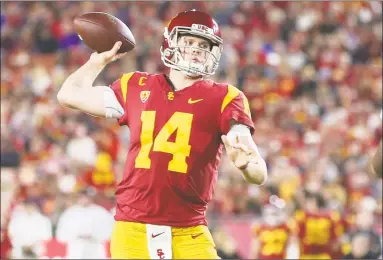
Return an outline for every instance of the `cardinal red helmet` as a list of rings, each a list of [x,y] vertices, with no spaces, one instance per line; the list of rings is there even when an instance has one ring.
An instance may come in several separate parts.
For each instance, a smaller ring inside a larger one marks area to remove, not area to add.
[[[213,75],[218,67],[223,47],[223,42],[218,24],[214,20],[209,14],[199,11],[193,10],[180,13],[169,22],[167,27],[165,27],[163,43],[160,50],[161,54],[161,58],[165,66],[182,71],[185,75],[192,76],[201,76]],[[198,37],[209,41],[213,46],[208,50],[197,47],[186,47],[193,51],[205,52],[206,56],[205,60],[201,63],[195,62],[191,60],[185,60],[180,51],[180,48],[186,46],[180,46],[178,41],[179,37],[185,35],[189,35]]]

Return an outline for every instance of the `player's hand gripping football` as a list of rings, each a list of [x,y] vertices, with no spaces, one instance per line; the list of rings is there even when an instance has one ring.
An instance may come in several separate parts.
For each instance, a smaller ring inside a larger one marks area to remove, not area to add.
[[[90,61],[95,64],[102,66],[104,66],[111,62],[112,62],[121,58],[126,55],[126,51],[125,53],[118,53],[118,51],[120,48],[123,42],[119,41],[117,42],[116,42],[111,50],[100,53],[94,52],[90,57]]]
[[[256,146],[254,150],[249,144],[248,140],[244,140],[248,138],[246,137],[242,137],[238,135],[230,136],[222,135],[222,137],[221,137],[227,153],[229,157],[237,168],[241,169],[245,169],[253,157],[254,156],[257,154]]]

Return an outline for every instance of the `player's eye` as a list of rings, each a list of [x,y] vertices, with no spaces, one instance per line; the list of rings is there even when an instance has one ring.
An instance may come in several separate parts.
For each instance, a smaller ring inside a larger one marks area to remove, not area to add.
[[[186,45],[192,45],[193,43],[193,41],[189,39],[184,39],[185,46]]]
[[[201,43],[203,44],[200,44],[200,48],[205,49],[209,49],[209,44],[205,43]]]

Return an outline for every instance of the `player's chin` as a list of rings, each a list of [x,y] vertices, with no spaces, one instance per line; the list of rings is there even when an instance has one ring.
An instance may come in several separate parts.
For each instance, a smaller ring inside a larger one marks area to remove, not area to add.
[[[189,75],[185,77],[188,77],[186,78],[193,80],[200,79],[204,76],[201,75],[199,75],[191,76]]]

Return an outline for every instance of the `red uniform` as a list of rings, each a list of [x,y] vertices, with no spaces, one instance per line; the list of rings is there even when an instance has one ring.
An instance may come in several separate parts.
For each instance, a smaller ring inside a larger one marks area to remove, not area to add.
[[[285,223],[275,226],[271,226],[263,224],[261,225],[257,225],[253,227],[253,235],[257,237],[260,242],[260,246],[259,253],[256,259],[286,259],[286,252],[289,238],[292,232],[291,228]]]
[[[325,212],[313,213],[306,212],[299,210],[296,214],[297,231],[299,239],[300,249],[300,254],[302,259],[309,259],[314,257],[316,259],[331,259],[331,255],[333,254],[337,240],[343,232],[343,226],[341,222],[340,215],[336,213]]]
[[[96,161],[95,166],[78,177],[78,183],[80,187],[92,187],[101,192],[107,192],[110,190],[114,190],[115,184],[115,175],[114,170],[112,166],[112,157],[108,153],[104,152],[100,152],[97,157]]]
[[[253,130],[253,125],[247,100],[243,93],[234,87],[227,84],[219,84],[209,80],[202,80],[180,91],[174,91],[163,74],[150,74],[139,72],[134,72],[124,75],[111,86],[124,110],[124,114],[119,120],[120,125],[126,125],[130,128],[131,137],[128,157],[126,163],[122,181],[118,184],[116,193],[117,199],[116,220],[182,227],[201,225],[206,225],[205,214],[207,203],[211,200],[217,177],[217,170],[222,153],[221,135],[229,132],[231,119],[248,126]]]

